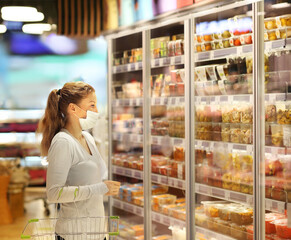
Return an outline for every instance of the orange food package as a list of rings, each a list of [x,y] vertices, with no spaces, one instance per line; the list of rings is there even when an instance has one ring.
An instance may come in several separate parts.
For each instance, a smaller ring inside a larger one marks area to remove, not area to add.
[[[164,195],[159,195],[153,196],[153,203],[156,204],[162,205],[169,204],[174,204],[175,202],[177,197],[175,195],[167,194],[162,194]]]
[[[162,236],[158,236],[151,238],[154,240],[171,240],[172,238],[172,236],[168,235],[160,235]]]
[[[135,232],[135,236],[139,236],[144,235],[144,225],[142,224],[140,225],[135,225],[131,227],[134,231]]]

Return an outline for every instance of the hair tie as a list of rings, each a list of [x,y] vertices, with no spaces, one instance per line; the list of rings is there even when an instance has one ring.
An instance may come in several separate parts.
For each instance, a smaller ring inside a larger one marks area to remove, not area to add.
[[[60,94],[61,89],[60,89],[56,92],[57,95],[61,95]]]

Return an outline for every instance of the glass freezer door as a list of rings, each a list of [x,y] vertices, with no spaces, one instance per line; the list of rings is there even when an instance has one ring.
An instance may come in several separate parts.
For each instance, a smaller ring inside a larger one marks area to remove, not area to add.
[[[231,7],[226,6],[209,14],[194,18],[195,26],[193,39],[194,43],[194,80],[194,96],[195,120],[194,124],[195,130],[195,220],[196,239],[238,239],[242,240],[253,239],[253,179],[254,175],[253,166],[254,159],[253,114],[254,97],[253,92],[253,29],[252,6],[241,3]]]
[[[144,213],[143,204],[144,197],[143,178],[143,101],[142,97],[143,93],[142,84],[142,33],[137,33],[112,40],[111,65],[112,65],[111,80],[111,100],[112,104],[111,109],[112,129],[112,133],[111,137],[112,141],[111,163],[112,179],[121,182],[121,186],[119,195],[112,199],[112,215],[116,216],[120,216],[120,226],[119,224],[120,233],[118,239],[128,239],[129,236],[143,238],[144,234],[144,221],[143,217]]]
[[[291,6],[290,1],[285,1],[265,0],[264,38],[265,42],[264,46],[265,50],[264,55],[265,85],[265,176],[265,239],[291,239],[291,214],[290,210],[291,194],[291,184],[291,134],[291,99],[290,97],[291,85]]]

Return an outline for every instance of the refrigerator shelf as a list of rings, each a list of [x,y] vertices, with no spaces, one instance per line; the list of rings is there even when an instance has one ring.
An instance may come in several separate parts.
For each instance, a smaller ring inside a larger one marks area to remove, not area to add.
[[[151,178],[152,182],[163,185],[167,185],[167,186],[179,189],[185,190],[185,181],[180,179],[175,178],[157,174],[151,174]],[[130,177],[142,180],[143,178],[143,171],[127,168],[119,166],[113,165],[112,168],[112,173],[115,174],[123,176]]]
[[[228,190],[221,188],[212,187],[207,185],[196,183],[195,182],[196,188],[196,193],[224,200],[246,204],[252,205],[253,203],[253,196],[251,195],[233,191]],[[266,199],[265,202],[266,206],[266,210],[270,211],[277,212],[284,214],[285,212],[286,207],[286,203],[284,202],[270,199]]]
[[[169,66],[174,65],[179,65],[184,64],[185,59],[184,55],[182,55],[180,56],[166,57],[162,58],[152,59],[151,62],[151,67],[153,68]]]
[[[186,224],[184,221],[165,215],[155,212],[152,211],[152,220],[166,226],[178,226],[182,228],[183,228],[187,225]],[[136,215],[143,217],[144,213],[144,208],[130,203],[127,203],[118,199],[113,199],[113,206],[122,210],[133,213]]]
[[[212,231],[201,227],[195,226],[196,233],[197,232],[198,232],[207,236],[208,237],[212,237],[216,239],[223,240],[234,240],[236,239],[222,234],[218,233]]]
[[[143,104],[143,99],[141,98],[134,98],[130,99],[114,99],[112,102],[112,107],[117,107],[122,106],[120,107],[134,106],[132,107],[138,106],[142,106]]]
[[[205,61],[221,59],[226,58],[232,55],[238,55],[252,53],[253,49],[253,45],[251,43],[250,45],[246,45],[222,49],[196,53],[194,54],[196,63],[197,62],[201,62]],[[265,42],[265,50],[274,50],[276,49],[285,47],[290,45],[291,43],[291,39],[289,38],[287,39],[282,39],[273,41]]]
[[[220,146],[222,146],[230,151],[233,150],[238,150],[245,151],[249,154],[251,155],[253,152],[253,145],[249,144],[230,143],[226,142],[205,141],[203,140],[195,140],[195,148],[207,147],[210,150],[212,150]]]
[[[138,71],[142,70],[142,62],[137,62],[135,63],[131,63],[117,66],[113,66],[112,69],[113,74],[123,73],[128,72]]]
[[[183,97],[161,97],[157,98],[152,98],[151,101],[151,105],[181,105],[185,103],[185,98]]]

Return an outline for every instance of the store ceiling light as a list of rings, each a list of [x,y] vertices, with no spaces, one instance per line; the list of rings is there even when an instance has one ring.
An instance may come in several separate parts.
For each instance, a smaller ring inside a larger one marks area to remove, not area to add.
[[[44,18],[44,14],[40,12],[38,12],[36,8],[30,7],[10,6],[6,7],[4,7],[1,9],[2,19],[8,21],[30,22],[38,21],[42,21]]]
[[[7,29],[5,25],[1,24],[0,25],[0,34],[5,33]]]
[[[24,25],[23,25],[22,29],[24,33],[33,34],[43,34],[43,32],[47,31],[51,31],[52,27],[50,24],[26,24]]]
[[[273,4],[272,7],[272,8],[277,9],[286,8],[291,6],[291,4],[287,2],[284,2],[282,3]]]

